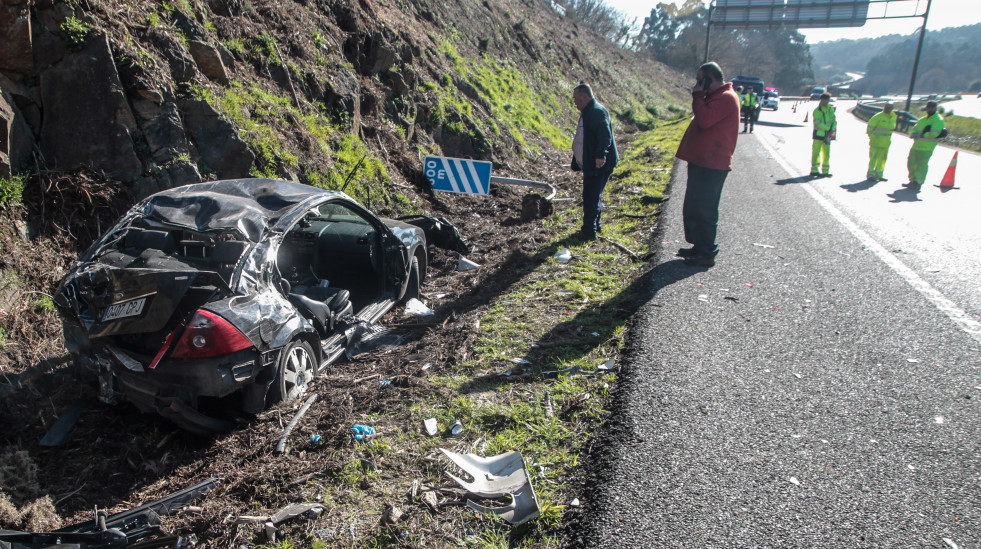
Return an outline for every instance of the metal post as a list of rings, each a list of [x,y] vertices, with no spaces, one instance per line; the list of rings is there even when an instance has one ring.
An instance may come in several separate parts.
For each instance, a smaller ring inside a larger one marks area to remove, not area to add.
[[[932,0],[928,0],[926,9],[924,15],[923,14],[924,19],[919,38],[910,84],[905,108],[906,112],[909,112],[911,105],[911,99],[913,94],[915,82],[917,74],[918,66],[925,34],[925,30]]]
[[[706,37],[704,54],[703,59],[703,64],[708,62],[708,54],[710,35],[711,23],[712,15],[714,8],[714,2],[711,2],[709,8],[709,13],[708,13]]]

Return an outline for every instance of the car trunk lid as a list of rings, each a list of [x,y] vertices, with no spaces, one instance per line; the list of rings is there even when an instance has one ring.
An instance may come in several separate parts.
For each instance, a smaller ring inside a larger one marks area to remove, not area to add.
[[[74,318],[90,338],[128,334],[156,332],[164,328],[179,308],[186,294],[193,288],[214,290],[203,294],[210,295],[218,291],[228,291],[227,285],[218,274],[210,271],[186,270],[126,269],[94,264],[92,267],[75,273],[66,279],[58,293],[56,303],[70,318]]]

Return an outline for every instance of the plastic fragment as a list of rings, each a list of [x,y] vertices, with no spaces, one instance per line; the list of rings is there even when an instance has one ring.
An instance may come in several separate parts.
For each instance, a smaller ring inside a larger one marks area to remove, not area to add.
[[[746,285],[744,286],[751,288],[752,288],[755,286],[751,283],[747,283],[749,282],[743,284]]]
[[[943,541],[952,549],[960,549],[958,545],[952,540],[948,538],[943,538]]]
[[[452,436],[458,436],[463,432],[464,428],[462,424],[458,419],[451,424],[450,428],[450,432]]]
[[[554,256],[557,260],[564,263],[568,262],[572,259],[572,255],[570,250],[566,248],[558,250]]]
[[[516,364],[526,365],[530,365],[532,363],[526,359],[520,358],[513,358],[509,361]]]
[[[541,512],[531,481],[527,466],[519,452],[513,451],[491,457],[482,457],[472,454],[457,454],[444,449],[439,449],[447,458],[474,480],[470,483],[450,473],[446,474],[468,492],[482,498],[505,498],[510,497],[510,501],[502,506],[489,507],[468,499],[466,505],[479,513],[497,515],[513,525],[517,526],[540,516]]]
[[[573,507],[578,507],[580,506],[580,502],[578,498],[574,498],[570,503],[570,506]]]
[[[612,371],[616,369],[615,361],[613,359],[609,359],[597,366],[597,369],[601,371]]]
[[[435,436],[438,432],[438,423],[436,418],[429,418],[423,421],[423,425],[426,433],[430,436]]]
[[[322,440],[322,439],[321,435],[317,434],[312,434],[310,437],[310,442],[314,444],[319,444]]]
[[[351,429],[354,434],[355,440],[365,440],[371,436],[376,434],[376,430],[372,427],[364,425],[354,424]]]
[[[909,363],[914,364],[919,362],[919,360],[914,358],[908,358],[907,361]]]
[[[468,271],[476,269],[480,267],[480,265],[467,259],[467,258],[461,256],[458,261],[457,272],[463,272]]]
[[[421,301],[415,297],[406,301],[405,315],[414,316],[430,316],[435,313]]]
[[[708,302],[709,298],[710,297],[706,294],[701,294],[698,296],[698,300],[704,302]]]
[[[935,422],[938,424],[943,424],[945,420],[944,420],[943,416],[938,416],[935,418]]]
[[[800,486],[800,481],[795,477],[791,477],[790,476],[789,481],[796,486]]]
[[[391,384],[391,380],[380,380],[376,382],[378,383],[377,384],[382,387],[387,386]]]
[[[757,246],[758,247],[771,249],[775,248],[775,246],[766,244],[758,243],[753,243],[753,246]]]

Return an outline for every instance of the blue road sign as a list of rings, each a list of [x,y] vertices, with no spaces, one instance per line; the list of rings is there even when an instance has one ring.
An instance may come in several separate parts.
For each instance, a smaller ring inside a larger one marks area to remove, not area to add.
[[[424,171],[425,175],[431,182],[434,190],[471,194],[487,195],[489,188],[492,162],[462,159],[446,157],[428,156],[425,159]]]

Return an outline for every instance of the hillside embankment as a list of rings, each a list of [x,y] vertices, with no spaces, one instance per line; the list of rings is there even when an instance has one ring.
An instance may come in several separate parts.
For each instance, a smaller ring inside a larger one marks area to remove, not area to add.
[[[332,523],[352,532],[345,542],[304,525],[288,535],[295,545],[400,544],[404,534],[378,527],[375,515],[404,496],[406,473],[436,484],[431,444],[400,436],[366,448],[350,445],[346,423],[372,420],[400,431],[424,414],[464,418],[472,435],[461,450],[487,451],[488,434],[533,421],[520,415],[532,408],[555,433],[538,441],[546,521],[516,535],[450,505],[435,520],[422,509],[409,514],[402,531],[419,546],[442,546],[474,536],[534,546],[557,536],[568,479],[588,434],[602,419],[602,398],[605,381],[589,379],[545,388],[525,379],[529,390],[474,388],[475,372],[495,368],[523,333],[553,338],[538,358],[558,365],[616,355],[629,311],[621,285],[639,272],[621,249],[647,245],[672,154],[687,107],[688,78],[609,42],[541,0],[262,1],[228,0],[120,3],[100,0],[7,0],[0,10],[0,216],[0,447],[15,467],[0,478],[0,526],[39,529],[86,519],[93,504],[118,508],[165,494],[212,473],[227,479],[204,513],[179,524],[213,547],[261,542],[261,530],[225,522],[226,517],[274,510],[286,503],[317,498],[334,504]],[[393,317],[385,322],[410,326],[404,349],[339,366],[333,379],[317,387],[323,397],[298,432],[324,434],[325,444],[271,461],[268,446],[292,411],[274,409],[226,438],[199,440],[125,406],[88,410],[63,448],[40,448],[35,443],[77,397],[92,396],[72,381],[50,295],[69,264],[133,202],[162,189],[201,181],[254,176],[276,177],[330,189],[340,188],[380,215],[433,214],[448,217],[476,246],[471,258],[483,266],[473,274],[455,273],[456,257],[434,250],[426,293],[436,312],[435,325]],[[580,249],[564,235],[576,227],[578,178],[566,167],[576,116],[570,90],[581,81],[590,83],[612,113],[625,162],[607,199],[624,212],[618,245],[602,241]],[[490,160],[497,175],[547,181],[568,198],[550,218],[520,221],[523,191],[501,186],[482,198],[432,193],[420,170],[428,154]],[[572,246],[591,274],[563,272],[548,258],[559,246]],[[588,309],[590,300],[609,304],[597,316],[549,317],[553,308]],[[561,345],[592,333],[596,339],[587,350],[564,355]],[[394,380],[391,395],[358,380],[375,373]],[[503,316],[512,323],[526,315],[532,329],[500,324],[497,341],[487,331]],[[419,355],[433,359],[432,378],[418,377]],[[551,445],[565,453],[550,466],[544,448]],[[12,488],[3,482],[20,475],[30,488]],[[533,395],[528,409],[506,400]],[[520,442],[497,441],[495,448],[521,447]],[[569,301],[545,306],[545,295]]]

